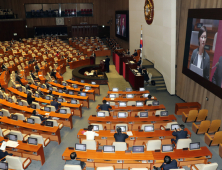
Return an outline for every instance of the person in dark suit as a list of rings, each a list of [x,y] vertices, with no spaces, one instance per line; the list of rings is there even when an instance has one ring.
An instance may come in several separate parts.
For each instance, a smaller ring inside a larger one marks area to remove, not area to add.
[[[161,166],[160,168],[163,168],[163,170],[178,169],[177,162],[176,160],[171,160],[171,157],[166,155],[164,158],[164,162]],[[154,166],[152,167],[156,170],[159,170]]]
[[[7,69],[7,65],[6,67],[4,60],[1,67],[3,71]]]
[[[217,86],[222,87],[222,55],[219,59],[219,61],[216,69],[212,78],[212,82],[217,85]]]
[[[142,74],[142,70],[141,66],[137,65],[137,70],[140,71],[138,72]]]
[[[152,96],[151,97],[150,93],[145,101],[145,105],[147,101],[153,101]]]
[[[45,116],[45,117],[41,115],[40,116],[36,110],[33,110],[32,115],[32,116],[36,116],[40,118],[42,122],[46,121],[49,117],[50,116]]]
[[[114,134],[115,142],[125,142],[125,138],[126,140],[129,136],[127,134],[123,133],[121,133],[121,128],[119,128],[121,127],[117,128],[117,133]]]
[[[52,103],[51,101],[50,105],[55,107],[56,110],[60,109],[59,108],[60,105],[61,107],[61,103],[57,102],[57,98],[55,97],[54,96]]]
[[[31,75],[34,80],[38,79],[34,74],[32,70],[31,71]]]
[[[138,62],[137,61],[137,66],[140,66],[142,62],[141,57],[140,58]]]
[[[200,29],[198,34],[199,48],[195,49],[192,54],[191,57],[190,63],[190,67],[188,68],[191,68],[191,64],[192,64],[197,67],[201,69],[203,69],[203,76],[204,78],[209,80],[210,63],[210,58],[208,54],[207,53],[204,48],[206,44],[207,36],[207,30],[205,26],[202,26]]]
[[[149,81],[149,77],[147,73],[147,71],[143,66],[142,73],[143,77],[144,75],[144,81],[147,82]]]
[[[50,86],[48,83],[48,79],[47,81],[46,79],[45,84],[47,88],[47,90]]]
[[[138,54],[136,48],[133,54],[134,57],[135,55],[135,58]]]
[[[80,95],[80,94],[83,90],[85,88],[80,88],[80,92],[79,90],[78,95]]]
[[[22,78],[18,75],[18,72],[16,76],[16,81],[20,83],[18,84],[21,84],[23,86],[22,82],[21,81]]]
[[[105,103],[108,101],[104,100],[103,99],[103,104],[98,108],[101,110],[108,111],[110,111],[108,110],[113,108],[109,105]]]
[[[171,134],[176,137],[176,141],[175,139],[171,139],[171,143],[172,142],[178,143],[176,142],[180,139],[186,139],[187,137],[187,131],[184,131],[185,126],[181,124],[179,129],[175,129],[175,131]]]
[[[129,49],[127,49],[126,54],[130,55],[130,53]]]
[[[37,89],[37,91],[39,95],[39,96],[43,98],[44,96],[43,92],[41,90],[39,86]]]
[[[86,164],[85,162],[82,162],[78,160],[76,160],[77,155],[76,152],[72,152],[70,155],[71,160],[67,160],[65,164],[68,165],[80,165],[82,170],[83,169],[85,169],[83,168],[87,165]]]
[[[109,72],[110,58],[109,59],[107,55],[106,57],[105,62],[105,67],[107,72]]]
[[[90,64],[93,65],[95,64],[96,55],[94,50],[92,53],[92,58],[93,56],[92,62],[90,59]]]
[[[35,69],[37,73],[38,73],[40,69],[38,65],[37,64],[36,62]]]
[[[32,96],[30,92],[27,94],[27,102],[30,106],[34,100],[35,102],[35,98],[33,97]]]
[[[57,72],[53,69],[50,75],[51,76],[55,78],[57,81],[56,73]]]
[[[26,90],[31,90],[31,86],[30,88],[31,83],[30,82],[25,86]]]
[[[68,94],[68,90],[65,86],[63,89],[63,93],[64,93]]]
[[[1,159],[1,161],[5,161],[6,159],[4,157],[6,157],[8,155],[12,156],[13,154],[9,153],[6,150],[0,150],[0,159]],[[3,158],[4,158],[4,159]]]

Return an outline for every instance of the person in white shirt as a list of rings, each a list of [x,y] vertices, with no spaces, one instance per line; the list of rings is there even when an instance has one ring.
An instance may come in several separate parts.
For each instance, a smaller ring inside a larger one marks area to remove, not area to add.
[[[82,134],[86,135],[86,140],[94,140],[95,135],[96,136],[99,136],[99,134],[94,132],[93,127],[93,125],[89,125],[88,127],[88,131],[87,131]]]

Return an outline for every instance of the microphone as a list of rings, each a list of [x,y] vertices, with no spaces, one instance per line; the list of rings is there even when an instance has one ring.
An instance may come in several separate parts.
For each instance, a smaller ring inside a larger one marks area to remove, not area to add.
[[[215,66],[212,67],[212,69],[219,65],[219,63],[218,61],[215,65]]]

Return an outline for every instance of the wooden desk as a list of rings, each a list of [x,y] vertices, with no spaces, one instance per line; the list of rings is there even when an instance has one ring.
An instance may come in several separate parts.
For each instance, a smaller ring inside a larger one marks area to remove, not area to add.
[[[175,116],[173,115],[171,115],[163,117],[150,116],[147,118],[134,117],[130,117],[130,113],[127,114],[129,114],[127,118],[120,118],[108,116],[106,117],[93,117],[91,114],[89,118],[88,117],[88,122],[89,124],[96,123],[101,124],[108,130],[115,129],[115,125],[121,123],[129,124],[128,125],[129,130],[138,130],[142,125],[143,124],[154,124],[154,129],[160,129],[160,125],[166,126],[167,123],[177,120]]]
[[[44,84],[46,80],[46,78],[44,77],[42,72],[38,72],[38,77],[40,81],[41,84]]]
[[[66,89],[74,91],[74,94],[77,95],[78,93],[79,91],[80,93],[80,88],[74,88],[69,86],[64,86],[60,84],[52,82],[50,82],[48,83],[55,87],[62,89],[64,89],[64,87],[66,87]],[[95,101],[95,91],[93,90],[85,90],[84,88],[83,92],[86,92],[86,94],[89,98],[91,100]]]
[[[6,128],[12,130],[16,130],[20,131],[25,134],[39,134],[43,136],[44,138],[48,138],[48,137],[53,141],[57,141],[59,145],[61,143],[60,130],[58,127],[49,127],[38,124],[32,124],[26,123],[20,120],[14,120],[10,119],[7,117],[0,117],[0,123],[1,121],[0,127],[2,128]]]
[[[166,109],[164,105],[162,104],[158,106],[147,106],[147,105],[140,107],[132,106],[122,107],[116,106],[112,106],[111,105],[112,109],[110,109],[110,112],[111,116],[115,115],[113,116],[118,115],[116,114],[120,111],[131,111],[131,115],[135,116],[138,112],[143,111],[145,111],[152,112],[148,114],[154,114],[156,110],[164,110]],[[100,105],[99,104],[96,108],[97,111],[101,110],[99,109]]]
[[[73,84],[77,84],[77,85],[82,87],[86,86],[90,86],[94,91],[95,89],[95,94],[101,95],[100,94],[100,85],[94,85],[86,83],[82,83],[77,81],[70,80],[66,80],[66,81],[69,85]]]
[[[143,91],[132,91],[130,92],[126,91],[122,91],[114,92],[111,90],[110,90],[106,93],[109,95],[110,94],[114,94],[112,93],[117,94],[124,96],[126,96],[126,94],[133,94],[137,96],[143,96],[141,95],[145,94],[149,93],[147,94],[151,93],[147,90]]]
[[[144,76],[142,75],[139,76],[135,75],[133,71],[131,70],[133,69],[129,69],[128,73],[127,73],[129,78],[129,82],[134,90],[139,90],[140,87],[144,87]]]
[[[8,83],[10,78],[9,73],[9,71],[3,71],[0,77],[0,81],[1,87],[5,89],[6,92],[8,92],[7,87],[8,89]]]
[[[176,159],[179,165],[180,166],[185,165],[189,165],[199,163],[206,163],[208,159],[212,159],[212,154],[207,147],[201,147],[201,149],[200,150],[186,151],[181,150],[183,149],[175,150],[172,152],[161,153],[161,152],[146,151],[143,153],[126,153],[123,151],[117,151],[114,153],[108,153],[98,152],[94,150],[80,151],[78,151],[67,148],[66,149],[62,155],[62,159],[65,160],[70,160],[70,154],[75,151],[77,155],[77,159],[86,162],[86,167],[90,167],[92,168],[106,166],[116,166],[114,167],[119,169],[138,168],[147,168],[152,169],[154,165],[158,166],[163,163],[163,159],[165,155],[169,155],[172,159]],[[181,158],[184,160],[180,161],[177,160]],[[123,162],[116,162],[120,160]],[[205,157],[209,155],[209,158]],[[146,161],[147,162],[142,162],[142,161]]]
[[[84,108],[85,107],[89,108],[89,97],[87,96],[83,97],[83,96],[74,95],[64,94],[66,93],[61,93],[54,91],[52,91],[52,94],[58,97],[61,96],[67,100],[67,101],[71,101],[72,98],[73,100],[73,98],[80,101],[81,105],[82,103]],[[40,88],[43,93],[48,94],[49,92],[49,90],[47,89]],[[31,86],[30,84],[30,87],[36,90],[37,90],[38,86],[32,84]]]
[[[185,114],[188,114],[190,110],[200,110],[201,108],[201,104],[197,102],[188,102],[186,103],[176,103],[175,108],[175,114],[178,115],[182,115],[183,112],[185,112]]]
[[[70,69],[74,69],[81,66],[90,65],[90,59],[83,59],[85,60],[80,60],[69,62]]]
[[[44,154],[43,145],[41,144],[36,145],[32,145],[27,143],[23,143],[22,141],[18,141],[18,145],[19,144],[16,148],[6,147],[6,151],[9,153],[12,153],[13,155],[25,158],[29,157],[32,160],[41,161],[41,165],[43,165],[45,162],[45,158]],[[8,139],[4,139],[4,137],[0,137],[0,141],[4,140],[7,141],[8,141]]]
[[[45,116],[46,112],[47,114],[48,112],[40,110],[41,109],[33,109],[29,107],[25,106],[21,106],[14,103],[11,103],[5,100],[1,100],[0,98],[0,104],[3,105],[2,107],[8,110],[9,110],[10,113],[21,113],[25,115],[26,117],[30,117],[32,114],[33,110],[39,111],[38,112],[38,114]],[[60,118],[56,121],[59,123],[63,123],[65,127],[70,127],[71,130],[73,127],[72,119],[72,115],[70,114],[63,114],[52,112],[50,112],[50,116]]]
[[[116,102],[114,103],[119,104],[117,103],[121,101],[122,102],[135,101],[139,101],[144,102],[144,105],[146,104],[145,101],[148,99],[146,98],[137,97],[137,96],[133,98],[126,98],[122,97],[111,99],[113,98],[109,98],[105,97],[102,99],[105,100],[109,102]],[[155,97],[151,100],[157,100],[157,98]]]
[[[147,141],[152,140],[169,140],[169,143],[171,143],[171,140],[169,139],[177,139],[172,135],[173,131],[157,130],[156,130],[153,132],[139,132],[138,130],[136,131],[131,131],[133,135],[126,139],[126,143],[130,144],[129,145],[129,147],[131,147],[135,145],[143,145],[143,143],[147,143]],[[102,145],[112,145],[113,142],[115,142],[114,134],[117,132],[112,132],[109,130],[100,130],[100,131],[95,132],[99,134],[99,136],[96,136],[95,139],[97,141]],[[81,133],[85,130],[81,129],[80,129],[77,135],[81,144],[82,140],[86,139],[86,136]],[[191,133],[186,127],[185,130],[186,131],[188,132],[188,137],[192,136],[191,135]]]

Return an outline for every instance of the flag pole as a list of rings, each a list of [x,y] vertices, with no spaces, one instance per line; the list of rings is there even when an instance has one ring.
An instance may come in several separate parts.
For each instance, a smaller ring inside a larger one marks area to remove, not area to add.
[[[140,54],[141,62],[141,66],[142,68],[143,58],[142,53],[143,43],[142,30],[142,24],[141,26],[141,32],[140,45],[140,51],[141,49]]]

